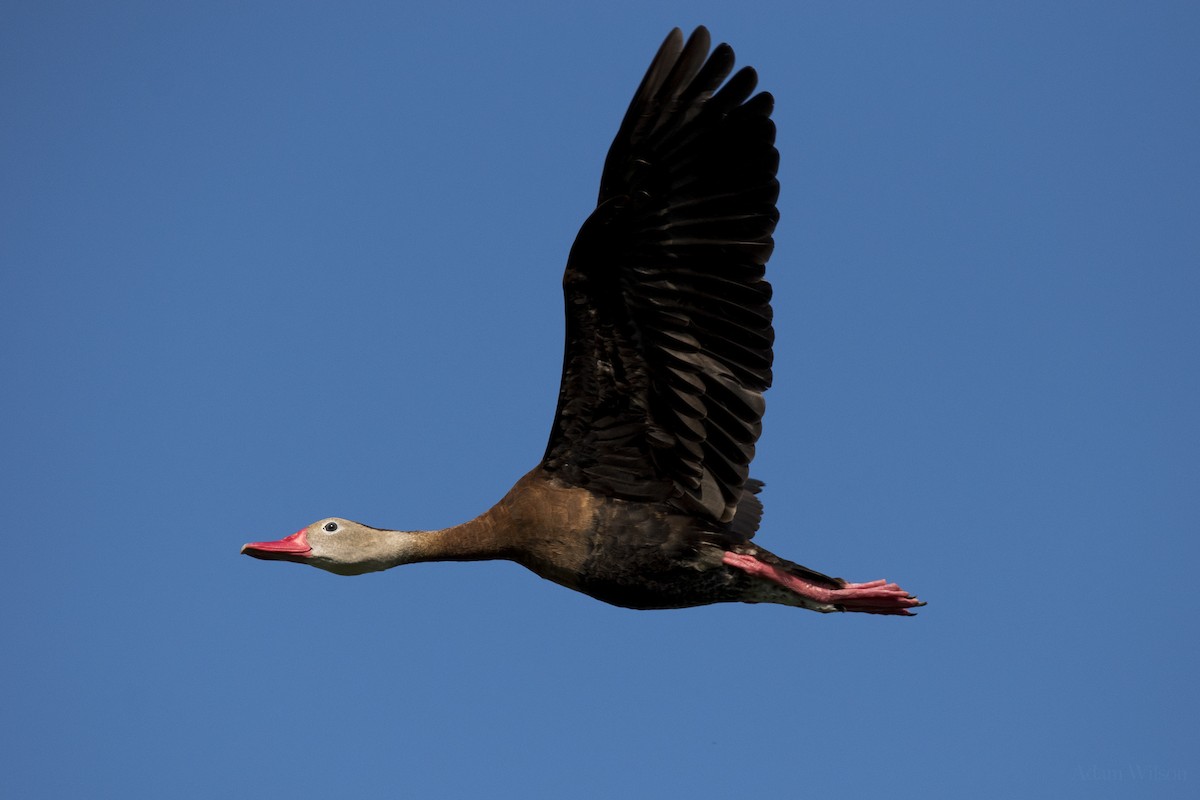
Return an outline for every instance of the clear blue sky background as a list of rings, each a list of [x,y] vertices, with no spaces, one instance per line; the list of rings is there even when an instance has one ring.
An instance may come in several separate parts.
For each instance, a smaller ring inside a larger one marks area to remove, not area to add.
[[[1200,7],[1192,3],[607,2],[601,3],[6,3],[0,15],[0,358],[0,486],[5,517],[0,792],[4,797],[971,797],[1196,797],[1200,780],[1196,634],[1200,459]],[[560,271],[578,226],[592,207],[605,150],[647,62],[670,27],[705,24],[759,72],[776,97],[783,190],[774,260],[777,378],[754,473],[767,482],[763,544],[792,559],[852,579],[893,578],[931,603],[915,620],[736,605],[649,614],[608,607],[506,564],[420,565],[353,579],[238,556],[243,541],[281,537],[326,514],[401,528],[443,527],[482,512],[541,456],[554,406],[561,355]]]

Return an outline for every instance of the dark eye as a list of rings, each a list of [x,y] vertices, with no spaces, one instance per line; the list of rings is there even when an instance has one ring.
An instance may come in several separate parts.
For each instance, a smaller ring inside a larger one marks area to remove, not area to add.
[[[324,530],[328,532],[333,532],[338,530],[338,525],[334,522],[329,522],[324,525]]]

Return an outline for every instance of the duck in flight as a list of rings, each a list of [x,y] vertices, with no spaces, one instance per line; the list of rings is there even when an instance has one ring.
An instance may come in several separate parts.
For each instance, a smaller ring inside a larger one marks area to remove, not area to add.
[[[544,578],[612,604],[635,609],[679,608],[722,602],[779,603],[820,611],[907,615],[922,602],[889,581],[847,583],[776,556],[753,540],[762,516],[761,482],[748,477],[764,410],[763,392],[771,385],[773,331],[770,284],[763,278],[778,214],[777,153],[770,93],[754,93],[757,73],[747,66],[732,75],[735,54],[725,43],[710,51],[709,33],[701,26],[685,41],[677,28],[667,36],[633,97],[604,163],[596,209],[585,221],[570,252],[563,280],[566,322],[565,353],[557,408],[544,458],[490,510],[460,525],[432,532],[379,529],[338,518],[325,518],[281,540],[245,544],[241,552],[256,558],[308,564],[337,574],[354,575],[416,562],[503,559],[518,562]]]

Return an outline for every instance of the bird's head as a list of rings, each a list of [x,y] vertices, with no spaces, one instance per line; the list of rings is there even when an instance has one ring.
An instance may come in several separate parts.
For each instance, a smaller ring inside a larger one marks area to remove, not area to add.
[[[404,561],[402,548],[395,531],[385,531],[340,518],[326,518],[313,523],[293,534],[276,541],[246,543],[240,552],[258,559],[287,561],[310,565],[339,575],[354,575],[386,569]]]

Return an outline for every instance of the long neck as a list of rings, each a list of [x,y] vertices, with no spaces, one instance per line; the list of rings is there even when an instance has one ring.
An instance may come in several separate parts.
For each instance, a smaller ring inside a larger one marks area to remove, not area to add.
[[[508,515],[498,514],[495,508],[465,523],[444,529],[421,531],[383,531],[384,535],[379,538],[379,552],[373,560],[378,563],[378,570],[409,563],[439,561],[467,561],[509,558],[512,554],[507,546],[510,540],[504,524]]]

